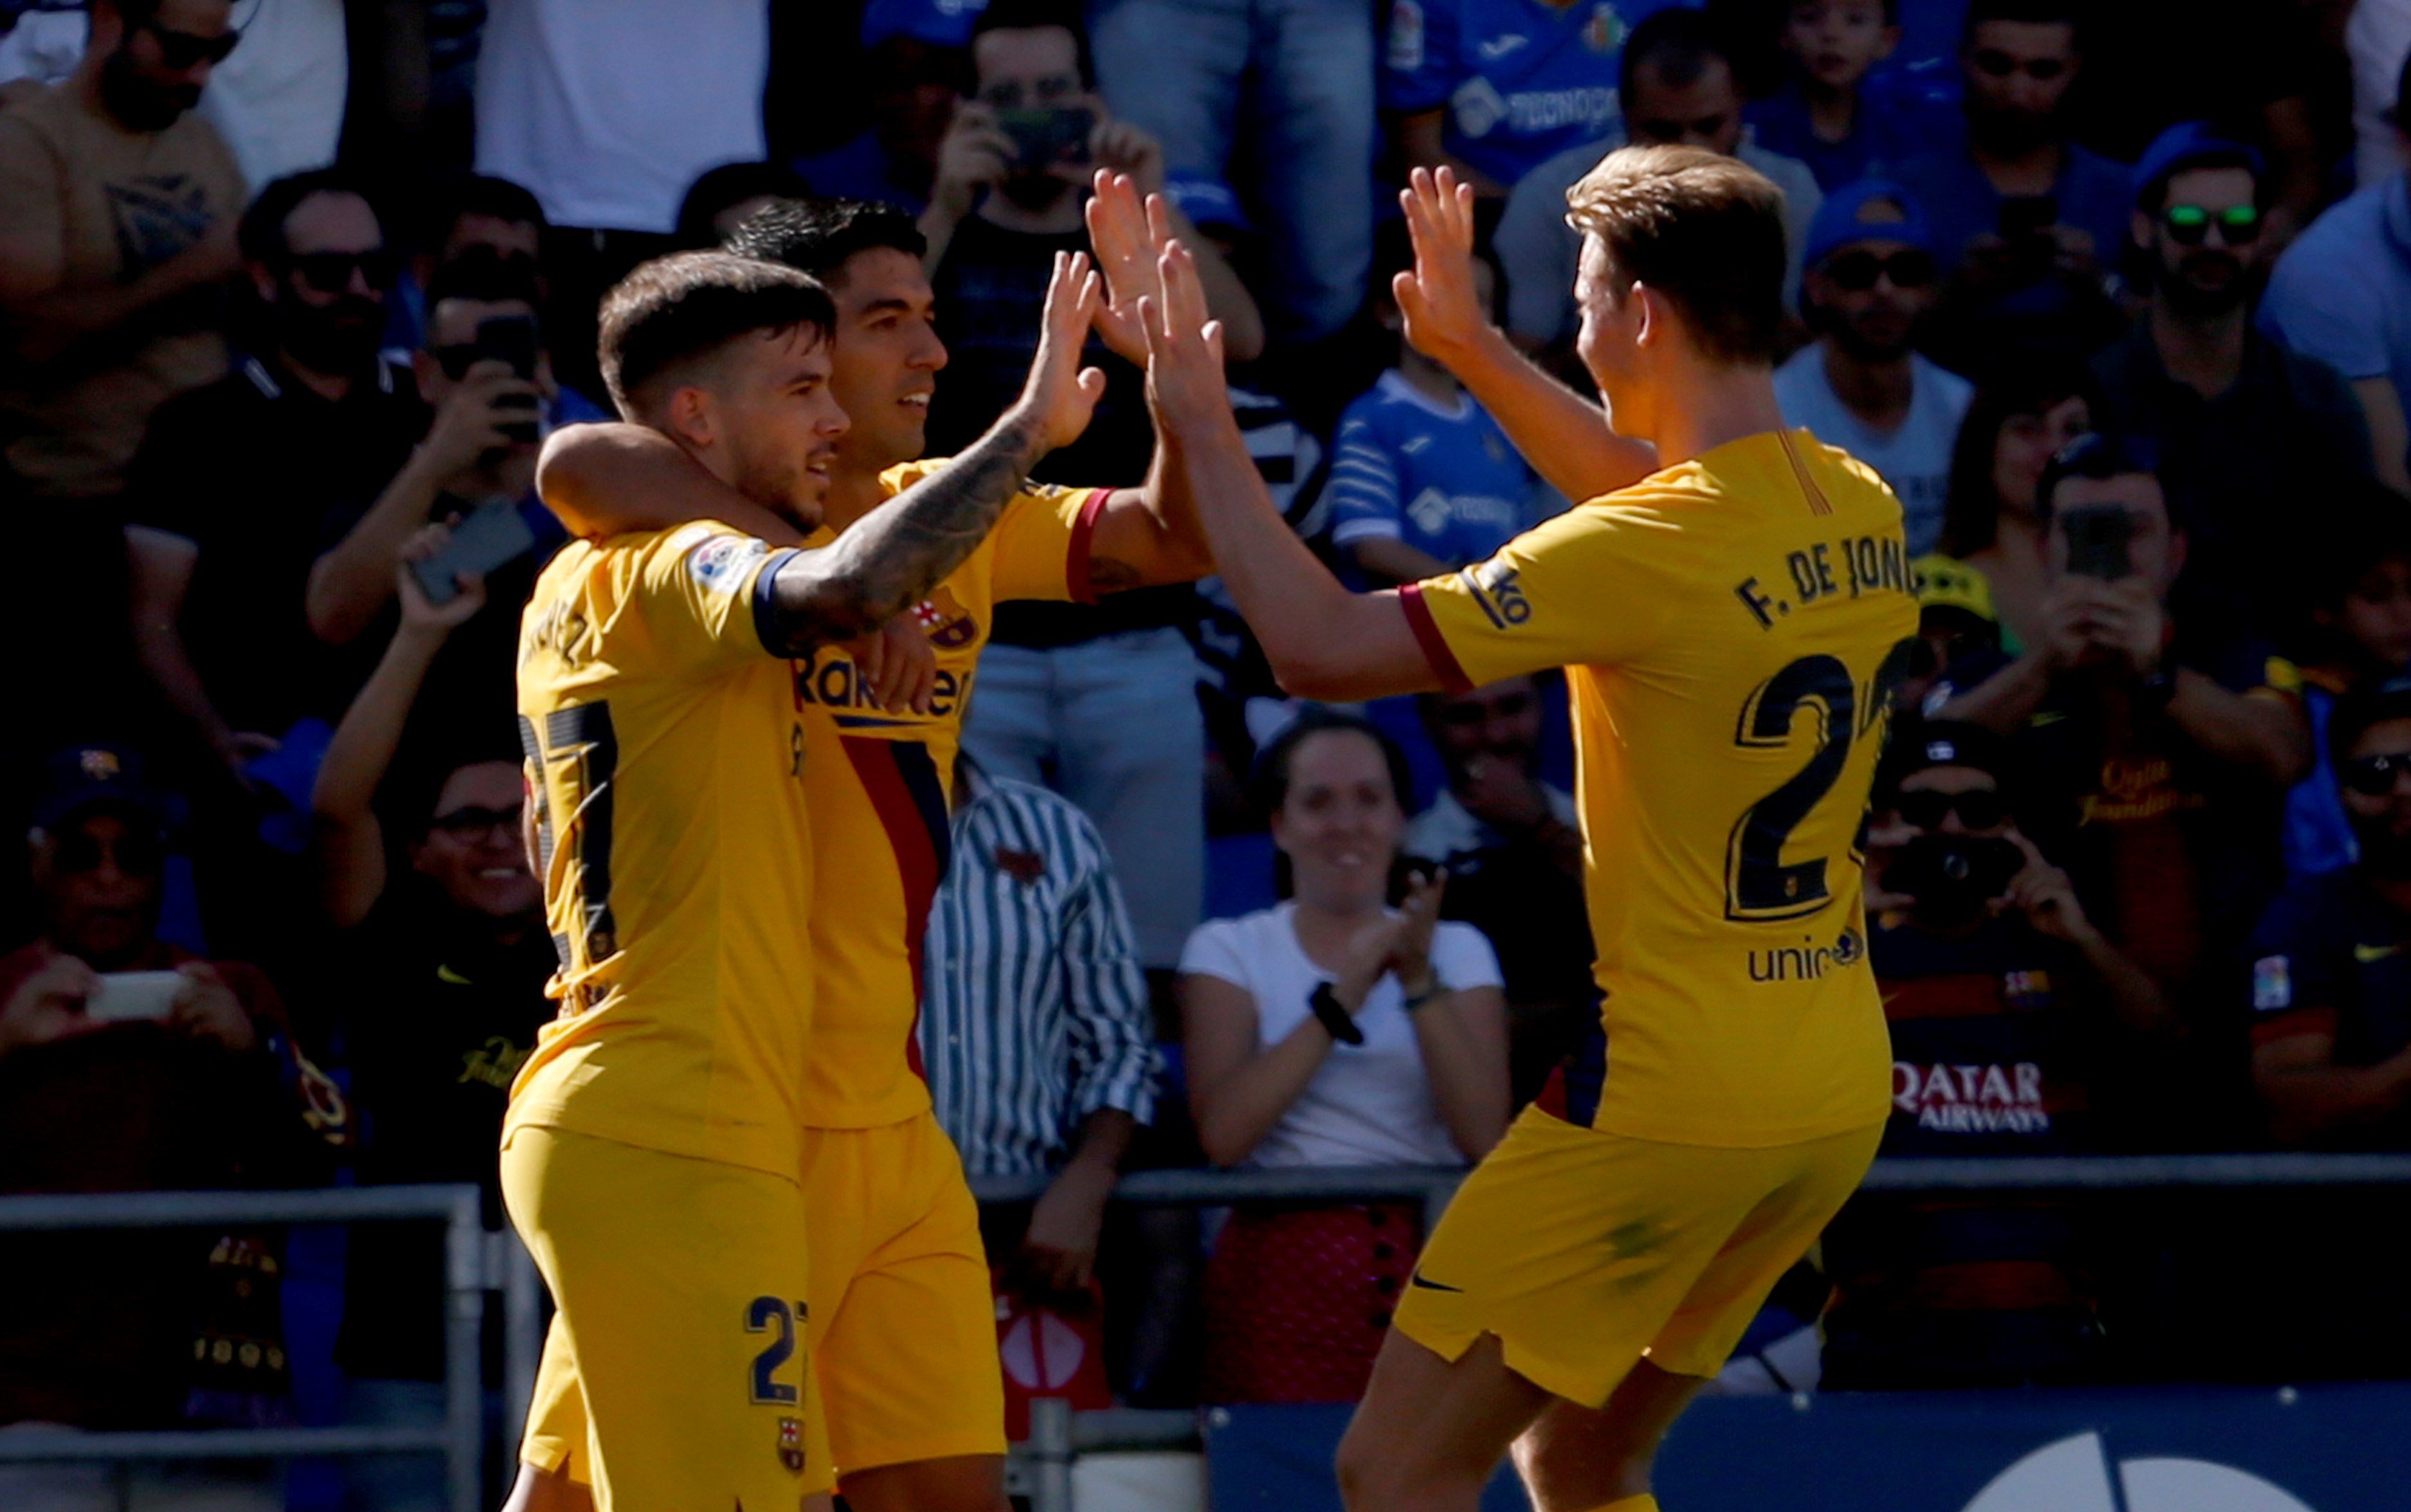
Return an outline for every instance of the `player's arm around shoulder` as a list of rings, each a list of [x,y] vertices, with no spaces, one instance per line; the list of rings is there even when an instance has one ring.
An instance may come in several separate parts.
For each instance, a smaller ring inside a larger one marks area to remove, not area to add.
[[[666,436],[645,426],[623,422],[597,422],[563,427],[548,437],[539,458],[535,486],[544,503],[572,534],[591,541],[635,531],[665,531],[693,521],[716,519],[774,545],[795,545],[802,539],[794,526],[716,478]]]

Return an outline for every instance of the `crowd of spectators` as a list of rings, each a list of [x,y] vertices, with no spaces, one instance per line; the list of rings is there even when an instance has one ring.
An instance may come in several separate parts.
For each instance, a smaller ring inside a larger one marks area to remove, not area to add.
[[[551,945],[524,849],[510,678],[519,607],[562,529],[531,489],[543,437],[604,414],[592,339],[599,294],[647,255],[720,241],[767,204],[802,196],[889,201],[916,224],[934,301],[864,317],[938,457],[987,425],[1019,385],[1053,254],[1085,247],[1089,173],[1130,173],[1198,252],[1249,446],[1279,504],[1343,578],[1377,588],[1461,568],[1566,505],[1469,392],[1408,342],[1389,282],[1412,257],[1389,199],[1409,170],[1449,167],[1478,191],[1482,293],[1516,345],[1579,381],[1568,184],[1621,142],[1689,142],[1750,163],[1786,196],[1793,350],[1775,379],[1786,419],[1864,460],[1902,497],[1924,619],[1867,829],[1869,952],[1895,1036],[1893,1155],[2405,1148],[2411,1113],[2411,181],[2400,131],[2411,10],[2366,0],[2082,7],[2069,0],[1310,0],[431,1],[0,0],[0,503],[11,524],[0,805],[23,836],[0,890],[0,1191],[471,1180],[494,1198],[493,1140],[512,1075],[544,1020]],[[1001,1310],[1051,1307],[1103,1353],[1124,1396],[1167,1402],[1352,1400],[1416,1249],[1420,1214],[1380,1205],[1123,1216],[1104,1198],[1130,1166],[1453,1165],[1477,1159],[1596,1022],[1559,684],[1544,677],[1336,712],[1286,701],[1213,582],[1001,611],[968,713],[952,864],[931,909],[922,1053],[941,1114],[973,1176],[1039,1180],[1034,1200],[987,1214]],[[1837,1388],[2094,1379],[2194,1368],[2170,1308],[2280,1281],[2071,1202],[1861,1200],[1787,1297],[1821,1317],[1824,1381]],[[274,1233],[9,1243],[43,1287],[0,1307],[0,1420],[88,1427],[281,1420],[294,1409]],[[437,1243],[355,1245],[333,1352],[354,1421],[407,1422],[438,1410]],[[1153,450],[1138,372],[1098,339],[1109,385],[1089,434],[1041,470],[1056,483],[1138,485]],[[2372,1272],[2369,1325],[2327,1365],[2382,1373],[2411,1336],[2404,1288]],[[430,1488],[392,1475],[354,1489],[359,1506],[418,1505]]]

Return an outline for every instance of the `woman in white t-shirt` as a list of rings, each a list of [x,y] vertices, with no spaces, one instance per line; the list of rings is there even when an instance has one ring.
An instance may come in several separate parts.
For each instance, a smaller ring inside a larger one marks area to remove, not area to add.
[[[1191,1107],[1206,1156],[1222,1167],[1457,1165],[1479,1159],[1504,1133],[1510,1107],[1506,1020],[1499,968],[1487,940],[1469,924],[1437,922],[1443,878],[1411,883],[1400,908],[1388,905],[1405,824],[1405,758],[1378,728],[1352,717],[1313,710],[1269,745],[1258,764],[1262,796],[1292,885],[1290,902],[1240,919],[1210,922],[1191,935],[1179,967]],[[1206,1272],[1207,1402],[1355,1402],[1420,1243],[1419,1213],[1409,1204],[1241,1211],[1222,1229]]]

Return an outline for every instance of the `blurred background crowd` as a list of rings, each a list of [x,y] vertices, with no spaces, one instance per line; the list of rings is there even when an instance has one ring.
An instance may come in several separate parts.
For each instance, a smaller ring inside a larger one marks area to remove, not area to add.
[[[717,240],[775,198],[886,200],[916,219],[935,295],[931,454],[975,436],[1018,387],[1052,253],[1082,245],[1086,174],[1127,171],[1211,244],[1235,403],[1264,479],[1297,529],[1352,583],[1384,587],[1464,566],[1564,506],[1447,372],[1405,345],[1388,281],[1410,257],[1392,196],[1409,169],[1450,165],[1477,189],[1496,315],[1518,344],[1580,385],[1565,188],[1614,145],[1684,141],[1743,158],[1786,195],[1797,348],[1776,378],[1787,419],[1877,468],[1903,500],[1924,632],[1866,830],[1871,952],[1896,1046],[1889,1156],[2403,1148],[2411,1135],[2411,260],[2401,0],[0,0],[1,808],[13,825],[0,900],[0,1192],[477,1181],[490,1192],[504,1092],[542,1023],[552,952],[523,850],[510,676],[520,603],[561,531],[530,490],[543,435],[604,414],[592,348],[597,297],[640,259]],[[1352,1401],[1413,1257],[1420,1214],[1383,1205],[1108,1214],[1113,1175],[1132,1166],[1444,1166],[1476,1159],[1595,1021],[1561,686],[1542,678],[1335,711],[1289,704],[1213,584],[1001,613],[972,707],[954,863],[933,911],[923,1046],[941,1115],[975,1177],[1036,1177],[1043,1195],[987,1213],[1002,1320],[1045,1314],[1090,1350],[1074,1392],[1152,1403]],[[2411,1287],[2367,1233],[2382,1199],[2278,1192],[2228,1201],[1862,1198],[1778,1294],[1727,1385],[1785,1389],[2397,1374],[2411,1338]],[[5,1239],[0,1425],[394,1421],[440,1410],[435,1237],[304,1247],[270,1231]],[[1289,1029],[1413,864],[1449,868],[1433,962],[1498,1042],[1436,1057],[1391,983],[1365,999],[1366,1043],[1336,1052],[1272,1107],[1193,1092]],[[1137,484],[1152,448],[1137,372],[1099,352],[1112,383],[1090,434],[1039,472],[1065,484]],[[525,545],[476,589],[434,602],[410,571],[452,524]],[[391,1466],[341,1491],[356,1506],[421,1505],[428,1485]]]

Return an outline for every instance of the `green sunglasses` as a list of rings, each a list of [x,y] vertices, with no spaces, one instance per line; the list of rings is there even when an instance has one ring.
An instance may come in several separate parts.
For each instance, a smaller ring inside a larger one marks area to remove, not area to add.
[[[2163,221],[2172,240],[2186,246],[2202,242],[2214,223],[2219,227],[2223,242],[2230,246],[2252,241],[2260,234],[2261,211],[2253,205],[2231,206],[2214,211],[2198,205],[2171,205],[2163,211]]]

